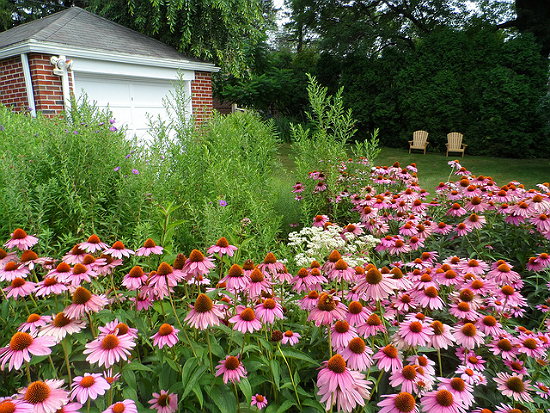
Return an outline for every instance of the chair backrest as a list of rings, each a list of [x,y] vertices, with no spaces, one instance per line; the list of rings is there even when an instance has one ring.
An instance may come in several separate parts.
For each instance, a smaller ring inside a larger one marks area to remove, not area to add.
[[[453,148],[460,149],[462,148],[462,144],[463,134],[462,134],[458,132],[452,132],[447,134],[449,148]]]
[[[428,132],[423,130],[418,130],[413,133],[413,145],[417,146],[421,146],[425,145],[428,137]]]

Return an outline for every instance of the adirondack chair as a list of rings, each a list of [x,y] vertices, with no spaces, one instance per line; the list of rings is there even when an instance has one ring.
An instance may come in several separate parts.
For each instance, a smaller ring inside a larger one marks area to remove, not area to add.
[[[447,134],[448,142],[446,145],[447,147],[447,151],[446,156],[448,156],[449,152],[461,152],[463,158],[464,154],[465,148],[467,145],[462,143],[463,138],[463,134],[462,134],[458,132],[452,132]]]
[[[423,151],[425,155],[428,142],[427,140],[428,136],[428,132],[423,130],[418,130],[413,133],[413,139],[412,141],[408,141],[410,145],[409,152],[410,154],[412,149],[424,150]]]

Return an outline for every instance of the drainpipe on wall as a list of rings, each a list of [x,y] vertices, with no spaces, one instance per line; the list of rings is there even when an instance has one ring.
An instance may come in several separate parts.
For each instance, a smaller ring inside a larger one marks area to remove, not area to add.
[[[71,108],[69,77],[68,71],[72,71],[72,60],[66,60],[66,56],[61,55],[58,57],[53,56],[50,60],[55,67],[53,70],[53,73],[59,76],[61,76],[64,105],[66,112],[70,112]]]
[[[32,117],[36,117],[36,110],[35,106],[34,93],[32,85],[32,81],[28,59],[26,52],[21,54],[21,59],[23,71],[25,82],[28,105],[28,107]]]

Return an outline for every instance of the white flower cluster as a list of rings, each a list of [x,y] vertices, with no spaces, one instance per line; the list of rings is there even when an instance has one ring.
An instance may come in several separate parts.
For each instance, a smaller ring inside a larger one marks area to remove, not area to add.
[[[324,229],[321,227],[307,227],[298,232],[293,232],[289,234],[289,241],[288,246],[293,247],[296,253],[294,258],[296,263],[299,267],[309,267],[312,261],[315,260],[322,264],[333,250],[337,250],[350,267],[361,266],[369,262],[369,252],[381,241],[369,234],[356,235],[350,232],[344,232],[343,228],[337,225],[333,224]],[[359,226],[362,224],[354,224]]]

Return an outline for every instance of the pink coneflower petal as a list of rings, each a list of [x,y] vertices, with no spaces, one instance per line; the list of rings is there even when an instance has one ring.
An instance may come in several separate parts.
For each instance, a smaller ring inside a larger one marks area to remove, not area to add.
[[[126,399],[121,402],[118,402],[108,407],[103,413],[138,413],[138,410],[136,405],[134,401]]]
[[[251,333],[260,330],[262,326],[261,322],[256,318],[256,314],[252,308],[246,307],[240,305],[236,307],[237,314],[228,320],[236,325],[232,329],[237,330],[244,334],[248,331]]]
[[[174,393],[169,393],[163,389],[160,393],[152,393],[153,398],[147,402],[151,405],[150,409],[156,409],[158,413],[173,413],[177,411],[178,395]]]
[[[206,294],[199,294],[193,308],[186,317],[185,320],[189,325],[197,329],[205,330],[209,327],[220,325],[220,321],[224,316],[220,307],[214,303]]]
[[[88,354],[86,360],[91,363],[96,363],[107,368],[114,364],[120,360],[126,360],[130,354],[130,350],[135,346],[135,343],[131,337],[127,335],[117,336],[109,334],[103,337],[99,336],[93,341],[85,345],[84,354]]]
[[[253,396],[252,397],[251,402],[251,406],[257,405],[255,406],[260,410],[267,406],[268,402],[266,397],[262,395],[258,394],[257,394]]]
[[[80,403],[84,404],[89,399],[94,400],[99,396],[104,394],[110,387],[110,385],[100,373],[86,373],[82,376],[78,376],[73,379],[71,396],[71,400],[75,399]]]
[[[29,362],[31,358],[31,354],[38,356],[48,355],[52,352],[51,348],[56,344],[52,338],[48,337],[36,337],[36,334],[31,334],[24,332],[16,332],[10,340],[9,345],[0,349],[0,369],[4,370],[5,365],[9,362],[8,367],[10,371],[13,369],[20,369],[24,361]]]
[[[169,324],[165,323],[160,326],[160,327],[158,332],[149,338],[154,339],[153,345],[157,346],[162,349],[164,346],[173,347],[178,341],[178,334],[180,330],[175,328]]]
[[[39,413],[54,413],[59,409],[69,402],[69,392],[61,388],[64,382],[63,380],[48,380],[42,381],[38,380],[29,384],[29,386],[19,391],[21,399],[22,399],[34,406],[34,412]]]
[[[4,244],[4,246],[11,249],[13,248],[17,248],[20,250],[27,250],[33,246],[38,242],[38,238],[27,234],[25,231],[18,227],[11,235],[11,239]]]
[[[238,354],[236,357],[227,355],[225,359],[220,360],[219,364],[216,367],[216,371],[215,376],[223,375],[223,380],[226,385],[230,380],[232,383],[239,382],[241,378],[246,377],[247,373],[245,368],[239,359]]]

